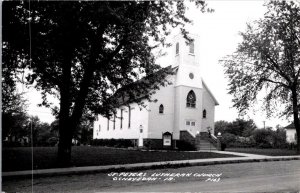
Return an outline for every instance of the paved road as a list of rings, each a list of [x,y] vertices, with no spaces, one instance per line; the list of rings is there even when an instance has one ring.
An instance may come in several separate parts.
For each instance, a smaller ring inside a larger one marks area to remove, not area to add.
[[[251,176],[235,178],[225,179],[218,182],[197,181],[189,182],[184,182],[168,184],[162,184],[150,185],[135,187],[118,188],[102,190],[103,191],[108,191],[119,192],[123,191],[128,192],[187,192],[185,191],[194,192],[250,192],[298,192],[300,189],[300,172],[293,174],[295,173],[272,175],[267,175]]]
[[[33,180],[29,179],[17,180],[7,180],[3,181],[3,190],[7,192],[37,192],[41,193],[56,192],[141,192],[300,192],[300,160],[292,161],[262,162],[251,163],[229,164],[219,165],[201,166],[167,169],[148,170],[140,171],[147,177],[154,177],[154,175],[163,175],[175,173],[186,174],[192,174],[188,177],[165,177],[159,176],[155,181],[142,181],[134,182],[121,180],[128,179],[123,176],[118,180],[112,180],[117,176],[112,177],[107,173],[80,175],[59,176],[55,177],[39,178]],[[217,177],[211,178],[204,176],[209,174],[220,175],[220,179]],[[212,178],[215,182],[211,182]]]

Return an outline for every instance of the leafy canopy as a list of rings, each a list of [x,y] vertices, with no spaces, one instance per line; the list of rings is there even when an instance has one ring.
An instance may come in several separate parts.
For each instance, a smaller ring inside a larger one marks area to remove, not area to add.
[[[241,114],[245,113],[248,109],[254,105],[257,100],[258,93],[263,90],[266,94],[263,99],[268,115],[277,110],[273,108],[279,104],[283,104],[285,108],[281,115],[290,115],[293,111],[292,106],[292,91],[296,92],[297,101],[299,101],[299,86],[300,64],[300,13],[299,2],[287,1],[272,1],[266,4],[268,10],[265,14],[263,18],[258,20],[251,24],[247,24],[247,30],[241,33],[243,40],[238,46],[236,52],[221,61],[224,65],[226,70],[225,72],[229,80],[229,94],[233,95],[234,106],[238,109]]]
[[[8,57],[3,58],[5,62],[9,62],[9,65],[16,64],[18,68],[28,68],[30,72],[27,77],[27,83],[32,84],[43,93],[43,105],[50,107],[51,103],[47,102],[47,95],[51,94],[62,100],[64,93],[70,98],[63,103],[68,103],[71,113],[76,107],[77,102],[79,110],[83,106],[87,107],[86,111],[91,111],[98,113],[104,110],[99,108],[118,88],[133,82],[148,74],[153,74],[161,68],[155,62],[155,57],[152,53],[153,49],[159,46],[167,46],[166,37],[174,27],[180,27],[184,36],[188,39],[187,33],[184,28],[185,24],[191,22],[185,15],[186,7],[182,1],[175,2],[169,1],[128,1],[124,2],[96,1],[87,1],[51,2],[42,1],[34,2],[3,2],[3,32],[4,52],[10,53]],[[161,80],[166,76],[162,73],[145,83],[144,81],[137,91],[143,92],[157,80]],[[203,9],[205,5],[203,1],[194,1],[197,6]],[[59,108],[54,107],[55,112],[59,113]],[[14,58],[13,62],[8,61],[9,57]],[[149,45],[150,40],[154,46]]]

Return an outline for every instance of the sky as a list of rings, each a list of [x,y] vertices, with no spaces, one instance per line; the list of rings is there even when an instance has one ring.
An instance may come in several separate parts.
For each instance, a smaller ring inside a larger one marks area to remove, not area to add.
[[[210,0],[207,1],[208,7],[214,9],[214,13],[202,13],[191,6],[187,12],[187,16],[193,20],[193,25],[188,26],[189,31],[194,34],[197,34],[200,38],[200,56],[201,74],[206,83],[218,101],[220,105],[216,107],[215,114],[215,121],[221,120],[232,121],[238,118],[237,110],[233,108],[232,97],[228,94],[228,80],[225,78],[223,66],[218,61],[227,55],[233,53],[241,39],[239,32],[246,30],[246,24],[263,17],[266,10],[263,5],[264,1],[260,0],[244,1],[238,1],[234,0],[230,1],[224,1]],[[38,92],[32,88],[28,90],[27,95],[30,104],[28,110],[29,114],[36,115],[43,121],[50,123],[55,119],[51,114],[50,110],[42,107],[37,107],[37,104],[41,102],[41,98]],[[254,120],[258,127],[263,127],[263,123],[265,120],[265,125],[274,127],[278,124],[285,127],[288,123],[287,120],[274,117],[270,119],[266,118],[265,113],[261,111],[259,105],[245,118],[251,118]],[[164,66],[164,61],[174,61],[168,59],[172,56],[167,49],[168,56],[159,60]],[[22,87],[23,91],[28,89]],[[174,33],[170,36],[177,35]]]

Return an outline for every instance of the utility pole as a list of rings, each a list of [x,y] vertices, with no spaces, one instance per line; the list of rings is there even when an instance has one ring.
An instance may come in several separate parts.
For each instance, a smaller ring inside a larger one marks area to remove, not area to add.
[[[264,127],[265,130],[265,122],[267,121],[263,121]]]

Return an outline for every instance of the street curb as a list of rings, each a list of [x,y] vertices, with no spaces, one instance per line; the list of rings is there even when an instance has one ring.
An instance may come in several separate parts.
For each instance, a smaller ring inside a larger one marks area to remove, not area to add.
[[[133,171],[150,169],[171,168],[183,167],[194,166],[202,166],[224,164],[243,163],[258,162],[279,161],[283,161],[300,160],[300,156],[290,156],[282,157],[276,156],[278,157],[260,157],[254,158],[244,157],[226,158],[220,159],[216,158],[210,159],[185,160],[175,161],[157,162],[143,163],[131,164],[119,165],[97,166],[78,167],[66,168],[59,168],[38,170],[34,170],[6,172],[2,172],[2,178],[7,179],[25,178],[32,177],[36,178],[41,177],[47,177],[63,175],[76,175],[83,174],[100,173],[116,171]]]

